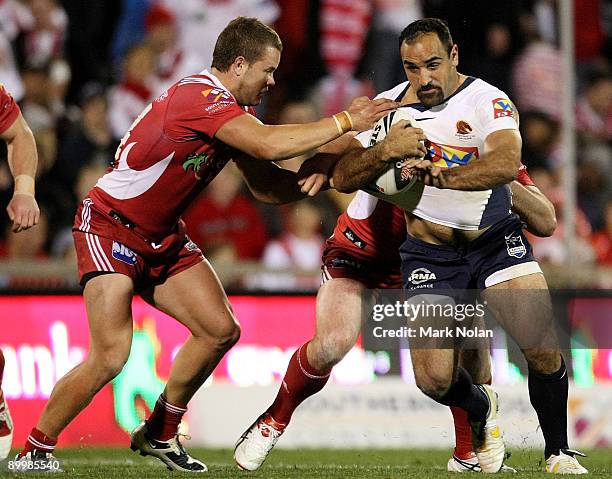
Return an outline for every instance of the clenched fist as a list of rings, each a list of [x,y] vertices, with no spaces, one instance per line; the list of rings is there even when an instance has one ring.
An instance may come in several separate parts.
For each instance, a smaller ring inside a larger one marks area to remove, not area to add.
[[[39,223],[40,210],[34,197],[28,194],[16,193],[13,196],[7,207],[7,212],[9,217],[13,224],[12,227],[12,231],[16,233],[30,228]]]

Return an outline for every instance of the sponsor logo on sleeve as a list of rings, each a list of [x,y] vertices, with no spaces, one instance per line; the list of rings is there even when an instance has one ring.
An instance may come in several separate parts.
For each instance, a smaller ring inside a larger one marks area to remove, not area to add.
[[[509,99],[505,98],[497,98],[492,101],[493,107],[494,119],[502,117],[512,117],[514,112],[513,113],[513,108],[512,104]]]
[[[137,254],[128,248],[124,245],[116,241],[113,241],[112,251],[112,255],[114,259],[121,261],[127,264],[132,266],[136,263],[137,259]]]
[[[216,113],[234,104],[234,102],[230,94],[222,89],[216,88],[212,88],[210,89],[202,90],[201,95],[205,98],[211,103],[203,109],[208,113]]]
[[[213,103],[219,102],[223,100],[231,100],[231,97],[229,93],[221,89],[217,88],[210,88],[212,89],[201,90],[201,95],[209,101]]]
[[[526,255],[527,251],[526,246],[524,245],[522,237],[519,235],[515,236],[511,235],[506,235],[505,239],[508,255],[520,259]]]

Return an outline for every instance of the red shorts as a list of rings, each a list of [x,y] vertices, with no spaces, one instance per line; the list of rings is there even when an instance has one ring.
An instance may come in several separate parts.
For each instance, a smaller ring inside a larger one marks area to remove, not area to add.
[[[82,286],[95,274],[111,272],[120,273],[131,277],[137,290],[164,283],[166,279],[203,261],[204,257],[199,248],[186,236],[182,220],[172,233],[154,243],[140,234],[131,226],[126,226],[119,220],[96,208],[91,199],[86,198],[77,211],[73,228],[73,234],[77,257],[80,282]]]
[[[377,260],[374,258],[360,258],[348,247],[335,245],[332,239],[327,241],[327,245],[323,253],[322,279],[322,283],[334,278],[345,278],[354,280],[359,282],[369,289],[383,289],[402,288],[402,281],[401,277],[399,251],[397,261],[386,259]]]

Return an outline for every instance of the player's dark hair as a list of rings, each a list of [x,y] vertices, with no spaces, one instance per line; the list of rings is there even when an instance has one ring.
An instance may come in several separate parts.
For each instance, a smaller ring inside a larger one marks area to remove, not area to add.
[[[282,51],[282,43],[277,33],[271,28],[267,26],[255,18],[238,17],[229,23],[219,36],[215,45],[213,54],[212,67],[222,72],[226,72],[237,57],[242,56],[249,63],[253,63],[261,59],[266,48],[272,47]]]
[[[399,42],[400,49],[403,43],[413,43],[422,35],[431,33],[435,33],[444,47],[446,48],[448,54],[450,55],[453,45],[453,40],[449,29],[447,25],[444,21],[437,18],[426,18],[415,21],[407,26],[400,35]]]

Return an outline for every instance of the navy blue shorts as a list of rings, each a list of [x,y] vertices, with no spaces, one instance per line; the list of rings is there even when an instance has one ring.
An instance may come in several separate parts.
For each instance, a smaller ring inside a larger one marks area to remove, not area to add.
[[[540,267],[533,257],[532,248],[523,232],[522,224],[518,216],[513,214],[493,225],[476,240],[461,246],[436,245],[424,242],[409,235],[400,248],[402,280],[405,290],[429,290],[436,289],[452,290],[483,289],[508,280],[529,274],[541,272]]]

